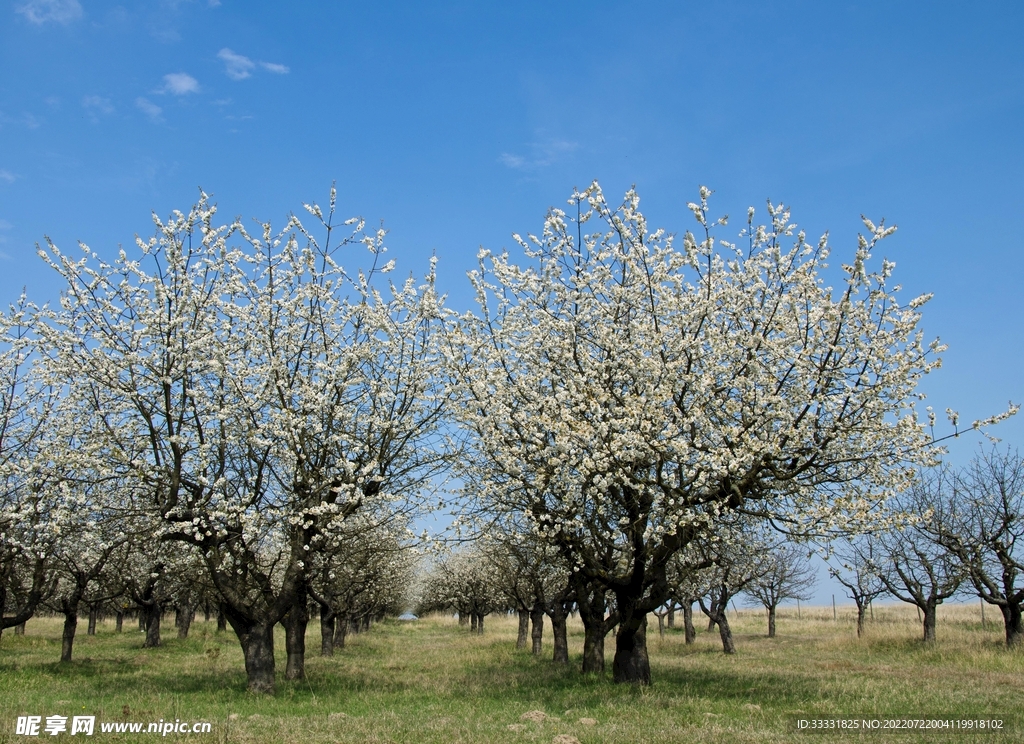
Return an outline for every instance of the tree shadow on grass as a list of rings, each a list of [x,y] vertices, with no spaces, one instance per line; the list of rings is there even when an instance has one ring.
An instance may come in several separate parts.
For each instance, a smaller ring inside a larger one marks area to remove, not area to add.
[[[575,657],[568,666],[555,665],[549,659],[520,653],[501,665],[483,662],[465,667],[464,678],[472,693],[486,699],[507,701],[511,699],[542,702],[555,708],[599,706],[609,701],[653,694],[664,697],[717,700],[727,703],[762,703],[786,708],[797,707],[821,696],[821,684],[812,676],[767,673],[760,671],[746,673],[741,670],[694,668],[676,665],[654,665],[652,685],[647,688],[631,685],[616,684],[612,678],[609,661],[605,674],[584,674],[580,671],[581,659]],[[703,657],[713,653],[696,652]]]
[[[232,668],[220,668],[158,671],[151,665],[138,663],[137,657],[120,657],[111,658],[81,658],[68,663],[54,662],[36,665],[30,669],[26,664],[20,670],[32,672],[67,683],[79,683],[83,692],[105,695],[121,692],[135,694],[159,693],[206,696],[219,694],[226,689],[245,690],[246,680],[244,671]]]

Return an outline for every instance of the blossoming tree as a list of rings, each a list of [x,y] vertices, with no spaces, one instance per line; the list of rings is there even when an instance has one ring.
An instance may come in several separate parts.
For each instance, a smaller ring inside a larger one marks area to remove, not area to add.
[[[871,253],[895,228],[869,221],[837,288],[827,286],[822,274],[830,251],[826,237],[809,244],[784,206],[768,204],[768,224],[758,225],[750,208],[741,246],[719,240],[714,233],[727,222],[709,217],[707,188],[690,207],[699,229],[678,241],[666,231],[649,229],[633,190],[614,208],[596,183],[569,198],[569,211],[550,209],[541,235],[516,236],[529,264],[521,267],[507,254],[480,253],[480,270],[470,273],[480,310],[463,318],[450,355],[465,405],[460,414],[475,449],[464,475],[484,507],[528,516],[536,532],[559,548],[576,572],[613,595],[618,621],[613,669],[615,681],[646,684],[651,680],[645,640],[646,614],[667,600],[666,566],[673,555],[732,511],[774,521],[798,531],[840,529],[906,483],[913,464],[928,458],[928,437],[915,412],[918,380],[938,364],[939,343],[924,344],[917,326],[926,295],[902,302],[890,281],[894,264],[887,260],[870,269]]]
[[[358,629],[368,627],[369,622],[389,612],[397,614],[405,608],[419,553],[407,523],[391,514],[375,514],[367,509],[346,518],[343,530],[335,530],[326,544],[315,554],[309,594],[320,607],[321,655],[332,656],[335,650],[343,648],[349,628]]]
[[[377,508],[411,499],[444,462],[444,446],[434,440],[447,399],[440,387],[432,329],[442,316],[431,273],[421,285],[411,279],[397,286],[381,279],[394,265],[382,262],[384,230],[367,234],[357,219],[335,226],[333,189],[329,211],[306,206],[319,224],[316,236],[293,216],[279,233],[265,223],[252,235],[238,223],[215,225],[215,208],[204,195],[190,211],[156,223],[156,235],[107,263],[87,248],[79,261],[49,243],[40,253],[66,281],[61,313],[47,327],[48,366],[55,383],[81,388],[97,422],[87,436],[147,492],[147,510],[161,523],[157,538],[189,545],[201,554],[228,620],[243,646],[250,691],[274,691],[273,628],[280,621],[287,627],[288,677],[302,677],[311,557],[347,517],[372,503]],[[338,258],[362,246],[370,250],[370,268],[347,273]]]
[[[34,330],[39,309],[22,298],[5,313],[0,313],[0,630],[25,624],[52,591],[56,582],[53,555],[67,511],[59,507],[62,494],[52,460],[65,442],[53,432],[54,410],[60,404],[59,389],[47,385],[33,366],[38,343]]]

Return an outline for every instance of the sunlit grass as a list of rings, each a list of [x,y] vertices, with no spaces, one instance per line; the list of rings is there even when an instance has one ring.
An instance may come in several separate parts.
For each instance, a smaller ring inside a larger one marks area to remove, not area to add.
[[[583,676],[577,670],[583,631],[577,620],[570,625],[571,669],[552,666],[547,645],[542,659],[514,649],[515,619],[489,616],[485,636],[472,636],[452,619],[435,617],[413,622],[390,621],[349,639],[348,647],[327,660],[318,656],[318,636],[311,622],[306,681],[285,682],[280,658],[277,696],[270,698],[247,695],[241,653],[233,634],[215,634],[212,624],[196,622],[187,641],[169,637],[160,649],[143,649],[139,632],[113,633],[112,623],[101,625],[97,636],[77,639],[73,664],[59,665],[59,620],[42,618],[30,621],[25,637],[5,632],[0,645],[0,741],[27,741],[14,735],[17,715],[88,714],[105,721],[203,720],[213,722],[213,735],[168,735],[165,739],[231,742],[551,742],[559,735],[573,736],[585,744],[620,742],[773,742],[872,738],[878,741],[955,741],[970,736],[961,732],[842,734],[801,734],[794,730],[793,718],[820,716],[1006,717],[1015,714],[1024,698],[1024,653],[1003,648],[1001,625],[992,621],[982,630],[978,605],[944,607],[939,615],[938,642],[929,648],[918,640],[920,629],[913,608],[877,606],[862,639],[856,639],[851,611],[841,606],[834,621],[831,608],[784,609],[778,620],[778,639],[767,639],[764,612],[745,610],[730,614],[739,650],[735,656],[722,655],[717,633],[699,632],[697,644],[687,647],[678,628],[660,637],[653,621],[648,635],[655,684],[645,690],[612,684],[610,677]],[[1024,741],[1024,729],[1013,719],[1007,732],[969,735],[987,741]],[[133,740],[130,735],[96,734],[106,740]],[[542,711],[544,720],[522,719],[530,711]],[[278,637],[278,654],[283,657],[283,637]],[[609,668],[614,643],[609,637]]]

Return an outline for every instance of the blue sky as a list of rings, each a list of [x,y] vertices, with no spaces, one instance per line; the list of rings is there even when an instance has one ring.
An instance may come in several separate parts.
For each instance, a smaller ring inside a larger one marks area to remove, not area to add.
[[[439,255],[441,283],[458,309],[470,307],[465,274],[480,247],[512,247],[511,232],[539,231],[545,210],[596,177],[610,196],[636,184],[649,222],[680,233],[693,225],[686,207],[701,183],[715,189],[712,206],[737,216],[768,198],[793,205],[794,219],[813,236],[830,230],[836,264],[852,250],[862,214],[900,226],[884,247],[907,294],[936,293],[925,311],[924,330],[950,344],[943,366],[923,387],[935,409],[956,408],[968,422],[1024,400],[1020,278],[1024,267],[1024,43],[1024,5],[1018,3],[762,2],[580,3],[374,3],[151,0],[120,5],[98,0],[1,0],[0,5],[0,299],[13,302],[25,286],[34,300],[54,300],[60,289],[34,252],[45,234],[67,249],[80,239],[102,253],[151,232],[150,214],[188,208],[201,188],[213,195],[226,219],[236,215],[281,221],[304,201],[325,201],[331,182],[337,180],[341,212],[384,222],[400,270],[420,273],[432,251]],[[1024,421],[1019,416],[994,432],[1013,445],[1024,444]],[[951,458],[966,462],[980,441],[971,436],[954,444]]]

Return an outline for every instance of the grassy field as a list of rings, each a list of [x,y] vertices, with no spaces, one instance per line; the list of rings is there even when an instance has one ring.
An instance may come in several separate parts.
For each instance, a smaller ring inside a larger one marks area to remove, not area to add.
[[[96,637],[79,636],[73,664],[58,664],[60,623],[55,619],[32,619],[24,637],[5,632],[0,643],[0,742],[32,740],[14,733],[18,715],[95,715],[98,722],[180,720],[211,722],[211,734],[167,734],[168,741],[243,742],[544,742],[593,744],[619,742],[961,741],[1024,742],[1024,719],[1017,714],[1024,700],[1024,653],[1003,648],[1000,623],[982,629],[977,605],[944,608],[940,613],[937,645],[922,646],[914,608],[877,607],[863,639],[855,638],[850,610],[842,610],[834,623],[831,607],[782,612],[776,640],[766,639],[764,613],[745,609],[732,619],[739,653],[723,656],[717,634],[700,632],[696,645],[686,647],[679,629],[660,637],[653,621],[649,639],[654,685],[644,689],[614,685],[609,677],[582,676],[576,668],[582,644],[582,626],[569,626],[573,669],[552,666],[547,643],[542,659],[514,649],[515,620],[489,616],[485,636],[472,636],[451,619],[435,617],[412,622],[390,621],[349,639],[348,647],[329,660],[310,655],[305,682],[283,681],[283,636],[278,643],[279,692],[272,699],[246,695],[241,655],[233,634],[216,634],[211,623],[195,622],[189,640],[166,639],[163,648],[143,650],[139,632],[114,633],[112,623],[102,624]],[[1003,732],[967,733],[961,730],[800,733],[796,718],[936,718],[1004,718]],[[115,741],[152,741],[160,735],[101,733],[97,722],[95,739]],[[308,647],[318,652],[318,633],[311,624]],[[80,740],[65,733],[45,740]]]

